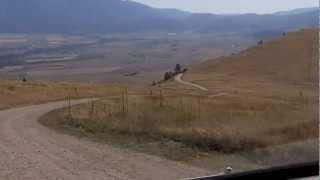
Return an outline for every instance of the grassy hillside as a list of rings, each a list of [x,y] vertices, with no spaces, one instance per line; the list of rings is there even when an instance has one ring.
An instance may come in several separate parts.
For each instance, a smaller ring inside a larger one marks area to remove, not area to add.
[[[254,91],[260,94],[266,92],[266,86],[268,87],[272,84],[272,93],[278,89],[274,86],[283,87],[288,87],[288,90],[296,90],[302,86],[313,90],[316,86],[318,78],[318,29],[309,29],[297,32],[293,32],[288,34],[284,37],[267,42],[234,55],[230,57],[224,57],[212,60],[191,69],[190,73],[187,74],[186,79],[192,81],[202,84],[212,89],[218,89],[222,88],[226,91],[232,91],[232,89],[236,88],[240,91],[245,91],[247,90]]]
[[[147,152],[181,161],[198,162],[200,153],[201,167],[227,166],[227,163],[242,162],[240,159],[226,160],[234,154],[240,154],[241,158],[249,159],[250,163],[247,162],[240,165],[239,170],[251,163],[262,165],[275,165],[313,160],[318,155],[316,144],[305,144],[304,142],[318,138],[318,96],[317,31],[312,29],[291,33],[286,36],[257,46],[232,56],[209,61],[192,68],[185,77],[185,79],[209,88],[209,92],[202,92],[172,82],[152,90],[140,90],[139,94],[126,93],[126,91],[122,91],[122,95],[118,97],[108,98],[67,109],[55,111],[42,118],[42,123],[53,128],[86,136],[109,143],[116,144],[120,141],[125,144],[125,148],[139,146],[139,149],[146,149]],[[281,151],[274,153],[269,149],[281,145]],[[209,163],[208,157],[219,152],[219,160],[212,158]],[[289,144],[303,142],[297,147]],[[214,96],[218,93],[224,93],[224,96]],[[270,162],[272,156],[274,160]]]

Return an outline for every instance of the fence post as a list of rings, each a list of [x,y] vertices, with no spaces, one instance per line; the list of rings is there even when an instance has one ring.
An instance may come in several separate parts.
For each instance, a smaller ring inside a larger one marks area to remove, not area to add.
[[[163,98],[162,89],[160,89],[160,107],[163,107]]]
[[[200,121],[201,117],[201,95],[199,95],[198,100],[198,118]]]
[[[67,97],[68,105],[68,118],[72,118],[72,114],[71,105],[71,97],[69,96]]]
[[[129,111],[129,99],[128,90],[127,86],[125,90],[126,98],[126,113],[130,112]]]
[[[121,101],[122,110],[122,114],[125,115],[126,108],[125,105],[125,91],[123,88],[122,92]]]

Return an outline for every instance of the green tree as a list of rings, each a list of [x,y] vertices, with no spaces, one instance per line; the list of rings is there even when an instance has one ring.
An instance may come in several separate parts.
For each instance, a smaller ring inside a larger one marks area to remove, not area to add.
[[[169,72],[166,72],[164,76],[164,80],[169,80],[170,79]]]
[[[262,40],[261,39],[258,43],[258,45],[260,45],[264,44],[264,41]]]
[[[181,71],[181,65],[180,64],[176,64],[175,71],[176,73],[180,73]]]

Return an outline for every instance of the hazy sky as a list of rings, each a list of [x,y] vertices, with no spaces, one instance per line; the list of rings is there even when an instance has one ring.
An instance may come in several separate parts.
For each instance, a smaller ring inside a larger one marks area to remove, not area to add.
[[[274,12],[278,11],[287,10],[298,8],[311,7],[315,7],[319,4],[318,0],[133,0],[142,3],[155,7],[164,8],[175,8],[188,11],[195,12],[201,12],[223,14],[230,13],[234,14],[235,13],[259,13],[261,14]]]

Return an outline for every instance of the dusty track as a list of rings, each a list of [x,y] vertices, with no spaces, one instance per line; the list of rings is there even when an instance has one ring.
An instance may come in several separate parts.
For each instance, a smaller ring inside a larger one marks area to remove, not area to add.
[[[74,137],[58,133],[40,125],[37,121],[39,117],[52,110],[66,106],[66,102],[57,102],[39,105],[0,111],[0,179],[13,180],[36,180],[51,179],[82,180],[119,179],[176,179],[209,174],[207,171],[162,159],[157,157],[138,153],[134,153],[126,150],[113,147],[109,145],[99,144]],[[88,100],[79,100],[72,103],[77,104],[86,102]]]
[[[184,74],[182,73],[177,75],[176,75],[174,79],[175,79],[175,81],[181,84],[182,84],[196,88],[197,88],[203,91],[208,91],[208,89],[204,87],[197,84],[196,84],[182,80],[182,78]]]

